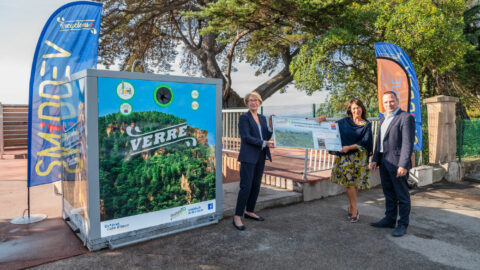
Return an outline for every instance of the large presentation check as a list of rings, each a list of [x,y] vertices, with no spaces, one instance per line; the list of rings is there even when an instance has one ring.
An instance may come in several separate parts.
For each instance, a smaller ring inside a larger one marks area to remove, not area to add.
[[[338,124],[334,122],[325,122],[319,123],[315,120],[306,120],[297,118],[279,117],[273,116],[273,134],[274,142],[276,147],[308,148],[312,148],[325,150],[340,151],[342,147],[341,142]]]

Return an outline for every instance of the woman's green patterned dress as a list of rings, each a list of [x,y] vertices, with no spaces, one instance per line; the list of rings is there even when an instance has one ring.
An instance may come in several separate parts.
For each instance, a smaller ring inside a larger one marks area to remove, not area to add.
[[[356,187],[359,189],[366,189],[370,187],[370,184],[368,176],[369,172],[368,165],[368,153],[366,149],[357,144],[358,150],[351,153],[347,153],[346,155],[337,156],[334,163],[330,178],[332,182],[338,184],[343,185],[346,187]],[[361,125],[365,125],[368,122],[364,121]]]

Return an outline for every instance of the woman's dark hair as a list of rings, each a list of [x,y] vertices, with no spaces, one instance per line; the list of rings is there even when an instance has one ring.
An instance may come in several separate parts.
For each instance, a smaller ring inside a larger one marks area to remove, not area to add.
[[[363,120],[367,120],[366,114],[366,110],[364,105],[362,101],[356,98],[352,98],[354,99],[350,100],[349,104],[347,108],[347,115],[351,118],[353,117],[351,109],[352,104],[354,103],[358,106],[361,107],[362,111],[362,115],[361,116]]]

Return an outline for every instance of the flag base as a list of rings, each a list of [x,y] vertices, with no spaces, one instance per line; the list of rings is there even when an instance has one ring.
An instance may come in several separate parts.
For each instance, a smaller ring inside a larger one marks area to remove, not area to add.
[[[37,222],[44,220],[47,216],[46,214],[33,214],[35,215],[25,216],[17,218],[11,220],[10,223],[15,224],[29,224]]]

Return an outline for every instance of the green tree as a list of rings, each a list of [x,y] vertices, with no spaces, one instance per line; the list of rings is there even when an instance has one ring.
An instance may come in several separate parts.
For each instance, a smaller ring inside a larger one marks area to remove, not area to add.
[[[329,86],[331,97],[329,104],[338,110],[345,107],[345,103],[352,97],[361,97],[369,108],[377,106],[376,97],[377,86],[375,57],[373,43],[382,41],[396,44],[406,51],[414,66],[420,85],[422,98],[441,94],[457,96],[463,99],[472,100],[471,90],[461,84],[458,76],[464,62],[464,57],[472,48],[463,35],[463,13],[466,4],[461,0],[447,0],[443,1],[429,0],[377,0],[369,1],[344,1],[349,3],[346,7],[344,21],[326,32],[319,32],[309,26],[308,32],[315,33],[315,38],[310,40],[303,45],[299,53],[294,59],[290,67],[293,74],[296,86],[309,92]],[[312,4],[316,1],[304,1]],[[472,75],[471,71],[466,73]]]
[[[475,5],[470,7],[465,11],[463,15],[464,17],[464,33],[467,40],[468,41],[479,49],[480,47],[480,5]]]
[[[200,36],[200,29],[209,25],[209,19],[184,15],[199,11],[216,1],[192,0],[181,0],[177,1],[161,0],[139,0],[135,1],[121,0],[103,0],[104,6],[99,50],[100,62],[108,67],[113,64],[119,62],[122,69],[130,68],[136,59],[141,59],[148,66],[159,72],[170,72],[177,55],[180,55],[180,66],[185,73],[192,74],[200,74],[206,77],[223,79],[223,107],[244,107],[243,101],[232,87],[231,73],[234,68],[235,48],[242,45],[243,39],[249,36],[250,32],[240,33],[237,39],[231,40],[213,32],[205,33]],[[256,88],[263,98],[267,98],[276,91],[282,88],[292,80],[288,67],[292,56],[291,52],[283,47],[284,51],[273,54],[264,53],[255,59],[261,67],[258,72],[271,74],[276,73],[271,79]],[[252,29],[260,30],[272,24],[267,22],[263,22],[258,25],[252,25]],[[285,67],[278,72],[277,66],[283,62]],[[263,17],[268,20],[268,15]]]
[[[480,111],[478,108],[478,102],[468,102],[473,100],[474,101],[480,99],[480,73],[480,7],[477,0],[477,5],[467,5],[467,9],[464,13],[464,34],[467,41],[476,47],[468,50],[464,57],[464,63],[456,68],[460,85],[467,89],[466,93],[470,98],[466,100],[467,105],[470,109],[470,114],[477,117],[480,115]],[[467,91],[472,90],[474,91]]]
[[[292,81],[291,66],[292,59],[296,56],[304,43],[314,38],[316,34],[325,33],[330,29],[343,22],[345,18],[345,7],[353,1],[340,0],[324,1],[300,1],[296,0],[266,1],[244,0],[220,0],[210,4],[199,12],[191,12],[195,18],[208,20],[208,25],[202,29],[201,34],[215,34],[222,43],[229,44],[227,56],[227,71],[235,57],[240,61],[245,61],[257,68],[257,74],[281,70],[268,83],[255,89],[265,100],[278,89],[282,89]],[[228,95],[228,90],[223,93]],[[315,28],[315,32],[309,31]],[[272,88],[271,84],[277,86]]]

